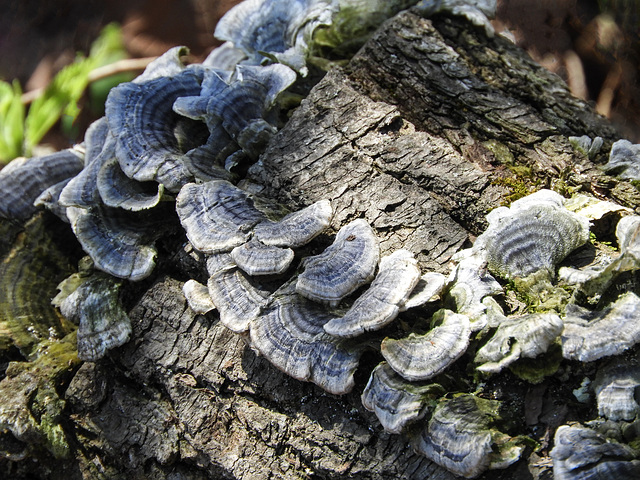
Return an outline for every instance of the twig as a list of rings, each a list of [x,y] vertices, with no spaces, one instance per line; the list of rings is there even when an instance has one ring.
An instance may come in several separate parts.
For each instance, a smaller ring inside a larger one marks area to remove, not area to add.
[[[111,64],[96,68],[89,73],[88,78],[89,83],[117,74],[127,72],[143,71],[147,65],[158,57],[147,57],[145,58],[125,59],[117,61]],[[23,105],[28,105],[41,96],[42,96],[47,87],[43,87],[26,92],[21,97],[21,101]]]

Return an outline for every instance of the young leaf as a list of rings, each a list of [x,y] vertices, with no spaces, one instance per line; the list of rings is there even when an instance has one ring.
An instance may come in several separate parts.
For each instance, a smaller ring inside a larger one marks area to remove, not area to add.
[[[18,156],[22,155],[24,127],[24,107],[21,101],[21,96],[22,92],[19,84],[16,80],[11,84],[0,81],[0,162],[5,163]]]

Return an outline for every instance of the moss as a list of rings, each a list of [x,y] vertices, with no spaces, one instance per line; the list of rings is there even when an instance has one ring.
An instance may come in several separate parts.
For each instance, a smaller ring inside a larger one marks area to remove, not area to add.
[[[541,383],[545,378],[554,374],[557,372],[563,359],[562,354],[561,344],[557,343],[550,347],[546,353],[533,359],[525,358],[521,358],[508,367],[516,376],[530,383],[535,384]]]
[[[492,184],[504,187],[508,189],[508,193],[504,197],[501,206],[508,206],[515,201],[526,196],[531,194],[540,189],[540,180],[535,178],[528,167],[514,167],[511,169],[515,172],[515,177],[500,177],[493,180]]]

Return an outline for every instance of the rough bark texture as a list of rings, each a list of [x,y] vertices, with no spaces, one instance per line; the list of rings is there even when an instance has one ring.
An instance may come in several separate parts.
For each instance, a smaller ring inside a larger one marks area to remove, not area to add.
[[[490,39],[461,20],[438,17],[431,22],[406,11],[384,25],[345,69],[334,69],[315,87],[249,173],[251,188],[294,209],[324,198],[330,199],[336,211],[332,226],[336,229],[353,218],[365,217],[381,237],[383,253],[404,247],[416,253],[422,269],[446,272],[450,257],[483,230],[486,211],[520,194],[545,186],[563,190],[578,188],[611,196],[628,205],[637,205],[637,190],[601,175],[593,163],[571,149],[567,135],[604,136],[606,152],[615,134],[612,129],[585,104],[571,97],[561,81],[532,62],[524,53],[502,38]],[[215,312],[204,316],[195,315],[187,306],[181,291],[182,280],[192,277],[203,280],[199,256],[180,245],[170,261],[161,262],[156,278],[127,292],[133,326],[132,340],[100,362],[83,364],[64,388],[67,402],[61,421],[72,450],[69,459],[53,460],[44,452],[40,464],[3,461],[2,470],[19,478],[34,473],[52,478],[327,479],[449,479],[455,477],[412,451],[403,437],[384,433],[374,415],[363,408],[359,396],[378,357],[374,352],[363,357],[353,393],[336,398],[312,385],[289,378],[254,353],[241,338],[218,324]],[[540,390],[509,377],[490,380],[495,395],[513,405],[524,433],[543,440],[560,420],[579,417],[555,406],[570,387],[550,387]],[[483,478],[549,478],[549,464],[528,451],[523,460],[505,471],[488,472]],[[525,427],[524,408],[540,402],[539,418],[530,413]]]

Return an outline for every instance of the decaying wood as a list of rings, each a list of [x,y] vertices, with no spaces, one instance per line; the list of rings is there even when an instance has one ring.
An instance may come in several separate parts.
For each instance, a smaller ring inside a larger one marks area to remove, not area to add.
[[[380,236],[383,254],[400,247],[414,251],[423,270],[448,271],[449,258],[483,230],[485,213],[521,192],[534,188],[578,189],[611,196],[627,205],[637,204],[637,191],[603,176],[595,164],[570,148],[568,135],[599,135],[605,139],[605,152],[616,137],[614,130],[585,103],[571,97],[563,83],[530,60],[523,52],[502,38],[491,39],[461,20],[438,17],[429,21],[406,11],[384,25],[346,67],[329,72],[297,109],[249,174],[246,186],[295,209],[328,197],[335,208],[334,229],[357,217],[366,218]],[[219,325],[215,312],[196,316],[187,306],[180,289],[184,279],[203,275],[202,266],[181,237],[176,244],[167,241],[169,261],[161,261],[154,280],[130,287],[127,297],[134,330],[131,342],[99,362],[82,364],[68,384],[59,386],[68,401],[61,422],[72,450],[68,458],[54,460],[44,451],[41,464],[3,463],[3,470],[19,478],[36,472],[49,478],[328,479],[449,479],[453,476],[412,451],[404,437],[384,433],[374,415],[363,408],[359,398],[372,367],[381,359],[374,352],[364,358],[352,393],[338,398],[312,385],[289,378],[254,353],[242,338]],[[487,473],[483,478],[532,478],[525,459],[507,470]],[[511,403],[524,410],[526,385],[515,392],[523,397]],[[538,425],[543,430],[553,425],[540,419]],[[604,153],[594,161],[604,163]]]

